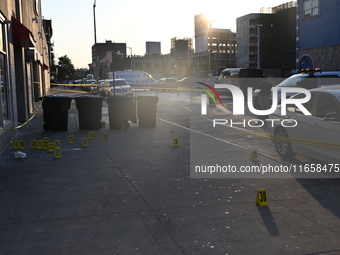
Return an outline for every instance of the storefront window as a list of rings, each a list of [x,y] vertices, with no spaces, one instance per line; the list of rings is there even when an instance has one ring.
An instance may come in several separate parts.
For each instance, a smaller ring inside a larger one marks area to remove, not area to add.
[[[3,29],[1,23],[0,24],[0,51],[4,51],[4,46],[3,41],[4,43],[3,36]]]
[[[7,102],[8,103],[7,97],[7,93],[8,85],[6,81],[6,67],[5,63],[6,57],[4,45],[4,29],[3,31],[4,25],[0,23],[0,94],[1,92],[0,99],[0,126],[4,126],[8,120],[9,118]]]

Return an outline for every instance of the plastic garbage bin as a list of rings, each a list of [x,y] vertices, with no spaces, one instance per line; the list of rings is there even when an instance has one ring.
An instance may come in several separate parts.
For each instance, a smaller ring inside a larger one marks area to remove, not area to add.
[[[102,105],[103,97],[99,96],[89,95],[85,95],[83,96],[79,96],[75,98],[76,104],[76,108],[78,109],[79,129],[82,130],[95,130],[100,129],[102,125],[101,121],[102,117]]]
[[[138,96],[137,98],[138,112],[139,126],[142,127],[155,127],[156,125],[156,112],[157,108],[158,96]]]
[[[64,96],[52,95],[50,96],[45,96],[44,95],[42,104],[43,110],[43,119],[44,123],[43,128],[46,131],[67,131],[68,125],[68,111],[70,108],[70,106],[72,98],[70,97]]]
[[[108,104],[109,120],[110,125],[110,129],[119,130],[124,130],[129,128],[130,126],[129,121],[132,117],[133,111],[135,112],[133,105],[133,99],[130,97],[109,97],[107,100]]]

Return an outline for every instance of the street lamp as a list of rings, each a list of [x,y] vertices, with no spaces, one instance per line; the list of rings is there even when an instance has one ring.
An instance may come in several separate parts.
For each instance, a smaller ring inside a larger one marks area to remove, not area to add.
[[[130,53],[131,63],[131,70],[133,70],[133,66],[132,53],[132,47],[128,47],[126,48],[130,49]]]

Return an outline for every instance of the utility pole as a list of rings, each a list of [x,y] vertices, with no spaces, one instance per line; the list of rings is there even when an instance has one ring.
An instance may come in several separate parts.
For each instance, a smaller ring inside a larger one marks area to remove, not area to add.
[[[93,8],[94,24],[94,38],[95,46],[94,44],[95,54],[95,60],[94,65],[95,63],[94,72],[95,79],[99,78],[98,77],[97,70],[98,72],[97,61],[97,43],[96,26],[96,19],[95,12],[96,4],[96,0],[94,0]]]

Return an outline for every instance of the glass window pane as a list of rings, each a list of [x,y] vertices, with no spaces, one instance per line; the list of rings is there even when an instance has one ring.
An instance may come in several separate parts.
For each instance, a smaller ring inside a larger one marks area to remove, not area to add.
[[[4,51],[4,47],[3,44],[4,46],[3,41],[3,27],[0,23],[0,50],[3,51]]]
[[[332,97],[325,95],[320,95],[319,97],[316,114],[317,117],[324,118],[325,114],[333,112],[339,112],[340,114],[340,107]]]
[[[1,107],[1,113],[0,126],[3,126],[8,120],[8,116],[7,97],[7,86],[5,76],[5,56],[2,54],[0,54],[0,91],[1,95],[0,99]]]
[[[308,0],[304,2],[304,10],[312,8],[311,7],[311,2],[312,1]]]

